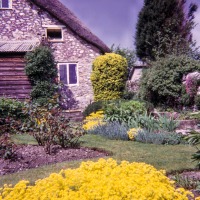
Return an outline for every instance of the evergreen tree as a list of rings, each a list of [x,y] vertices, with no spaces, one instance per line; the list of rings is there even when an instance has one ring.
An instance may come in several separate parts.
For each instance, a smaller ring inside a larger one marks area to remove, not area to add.
[[[144,0],[144,5],[138,16],[138,22],[136,28],[136,39],[135,43],[136,47],[136,52],[137,56],[141,59],[147,59],[154,60],[156,56],[155,52],[159,52],[160,55],[164,55],[168,53],[172,53],[173,50],[177,50],[177,47],[184,49],[189,47],[192,42],[192,36],[191,31],[195,25],[193,20],[194,18],[194,13],[197,9],[197,5],[191,3],[186,14],[185,10],[186,6],[186,0]]]

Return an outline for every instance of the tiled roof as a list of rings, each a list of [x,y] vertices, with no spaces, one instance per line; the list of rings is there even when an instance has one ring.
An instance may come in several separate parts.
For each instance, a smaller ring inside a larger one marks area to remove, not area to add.
[[[31,51],[36,47],[38,47],[40,43],[39,40],[25,40],[23,41],[0,41],[0,52],[26,52]]]

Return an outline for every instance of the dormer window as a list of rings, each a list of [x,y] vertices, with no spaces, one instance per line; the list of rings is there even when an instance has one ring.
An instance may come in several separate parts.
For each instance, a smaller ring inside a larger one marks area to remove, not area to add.
[[[12,8],[12,0],[0,0],[0,9],[8,9]]]

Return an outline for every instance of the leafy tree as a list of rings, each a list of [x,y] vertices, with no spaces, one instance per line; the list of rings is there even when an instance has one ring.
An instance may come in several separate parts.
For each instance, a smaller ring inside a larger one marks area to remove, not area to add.
[[[114,53],[118,54],[125,58],[126,58],[128,66],[128,72],[127,74],[129,78],[130,74],[130,73],[134,67],[134,65],[136,61],[136,56],[135,51],[127,48],[122,48],[119,46],[115,47],[114,43],[111,47],[111,51]]]
[[[178,56],[171,55],[167,57],[160,58],[156,61],[151,63],[151,67],[146,70],[143,74],[141,80],[140,86],[140,90],[139,94],[141,98],[149,101],[153,103],[154,105],[161,104],[172,107],[176,107],[178,105],[182,102],[182,96],[186,94],[183,90],[182,80],[183,76],[191,72],[200,70],[200,63],[190,58],[185,56],[186,55]]]
[[[136,48],[136,52],[137,56],[141,59],[147,59],[154,60],[156,56],[155,50],[159,52],[158,54],[162,56],[180,48],[184,49],[189,47],[192,42],[192,36],[191,31],[195,25],[193,20],[194,18],[194,13],[197,9],[197,5],[193,4],[190,4],[187,14],[184,10],[186,6],[186,0],[145,0],[144,5],[138,16],[138,22],[136,28],[136,38],[135,42]]]
[[[95,101],[103,100],[107,100],[118,99],[122,96],[125,86],[125,83],[127,75],[127,63],[126,59],[119,55],[114,53],[107,53],[104,55],[99,56],[94,60],[93,65],[93,70],[91,75],[91,79],[94,92],[94,95]]]

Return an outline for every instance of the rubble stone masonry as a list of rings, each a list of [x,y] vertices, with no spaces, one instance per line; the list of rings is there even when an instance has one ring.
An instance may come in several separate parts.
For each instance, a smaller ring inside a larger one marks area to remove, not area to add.
[[[90,80],[90,76],[92,68],[92,61],[101,53],[98,49],[81,38],[75,33],[70,30],[70,29],[48,13],[32,3],[28,0],[12,0],[12,9],[0,9],[0,40],[6,41],[15,40],[33,40],[38,39],[41,41],[44,36],[46,31],[46,27],[50,26],[62,26],[63,32],[63,41],[59,42],[52,42],[51,46],[53,50],[56,62],[67,62],[78,63],[78,80],[79,80],[77,85],[67,86],[71,93],[71,97],[78,103],[78,107],[74,107],[74,105],[71,105],[71,108],[76,109],[82,109],[88,105],[93,99],[93,94],[92,85]]]

